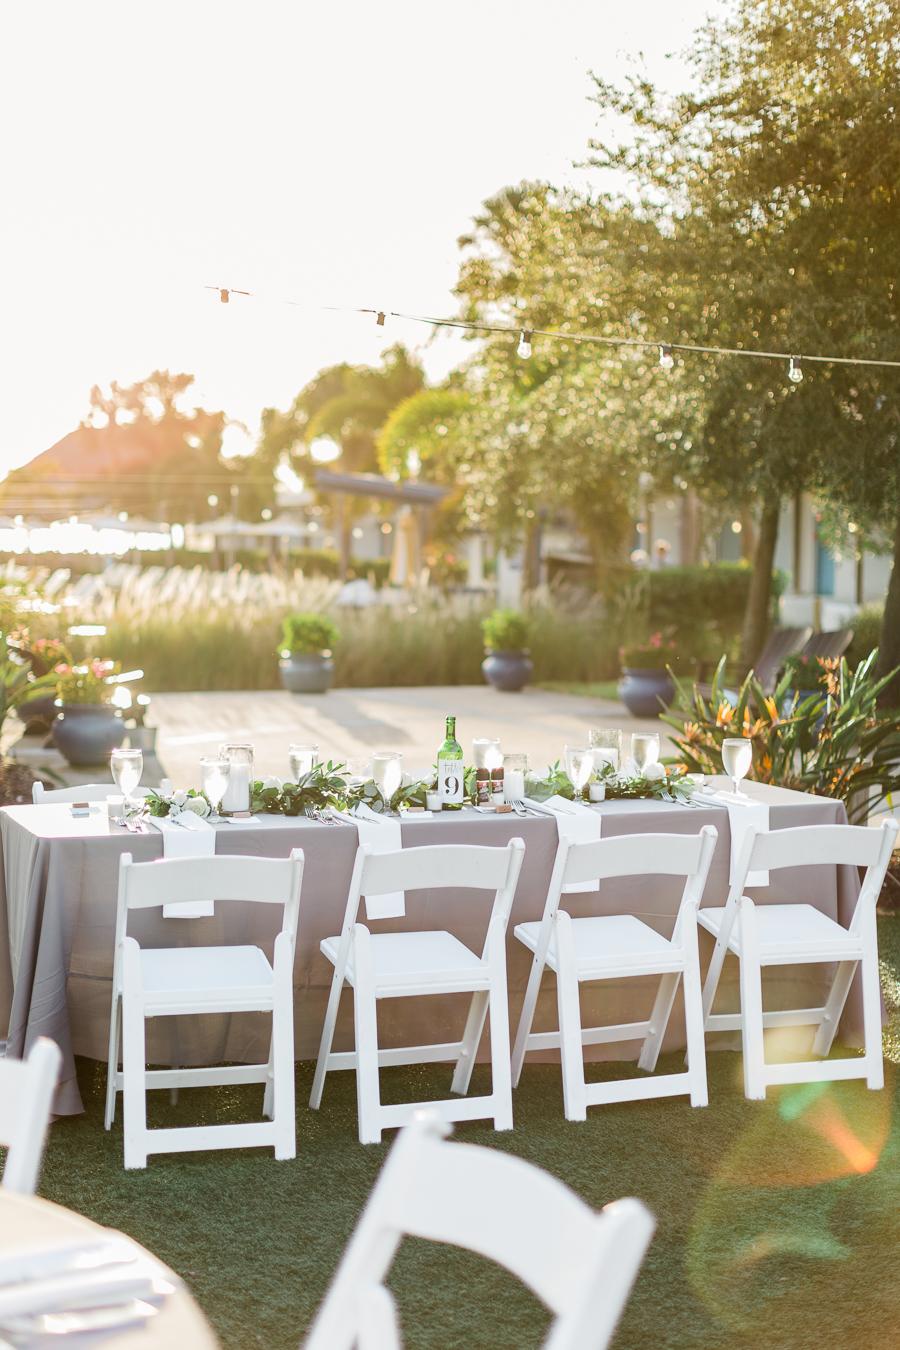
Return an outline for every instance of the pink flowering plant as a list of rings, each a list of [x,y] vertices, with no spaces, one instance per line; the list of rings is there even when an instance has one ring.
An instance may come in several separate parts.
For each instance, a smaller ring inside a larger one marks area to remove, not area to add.
[[[645,643],[627,645],[620,650],[620,660],[623,669],[644,669],[663,670],[677,663],[678,653],[676,644],[670,635],[657,631],[650,636]]]

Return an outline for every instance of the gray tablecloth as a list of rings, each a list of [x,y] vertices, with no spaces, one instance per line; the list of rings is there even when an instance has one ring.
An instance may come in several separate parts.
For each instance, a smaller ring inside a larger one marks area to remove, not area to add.
[[[23,1056],[38,1035],[50,1035],[62,1048],[64,1059],[56,1113],[75,1114],[83,1108],[75,1079],[74,1056],[106,1059],[119,855],[129,850],[138,861],[162,856],[161,834],[129,835],[95,812],[90,821],[74,820],[65,805],[8,807],[0,811],[0,1032],[8,1020],[8,1054]],[[217,852],[259,856],[285,856],[298,845],[306,852],[295,974],[296,1054],[302,1060],[316,1054],[332,968],[319,953],[319,941],[340,931],[358,836],[351,825],[320,825],[303,819],[265,817],[255,824],[217,826]],[[531,956],[511,935],[516,923],[541,916],[557,842],[556,822],[547,817],[485,816],[467,812],[403,823],[404,847],[442,842],[502,845],[517,834],[525,840],[526,854],[509,928],[509,981],[512,1027],[516,1026]],[[148,1059],[153,1063],[261,1062],[268,1052],[269,1020],[262,1013],[155,1019],[148,1023]],[[208,919],[163,919],[157,910],[130,915],[130,930],[143,944],[166,946],[255,942],[270,951],[280,919],[275,907],[222,902]],[[715,823],[720,835],[703,903],[723,905],[728,889],[730,838],[727,811],[716,807],[691,809],[648,800],[603,803],[603,835],[653,832],[696,833],[704,823]],[[482,947],[490,904],[487,893],[438,890],[408,893],[406,919],[385,921],[378,928],[446,927],[476,951]],[[598,895],[566,897],[571,913],[632,912],[669,936],[682,886],[670,878],[649,876],[606,884]],[[379,1012],[380,1037],[384,1045],[452,1040],[462,1031],[464,996],[386,1000]],[[751,892],[760,903],[803,899],[842,922],[849,922],[859,885],[854,869],[824,867],[772,873],[772,886]],[[633,979],[584,987],[585,1025],[638,1020],[651,1009],[656,980]],[[847,821],[842,804],[831,800],[749,784],[747,789],[769,802],[771,828]],[[774,967],[764,977],[767,1008],[816,1006],[828,984],[827,967]],[[855,986],[845,1013],[841,1036],[848,1044],[861,1042],[861,1003]],[[546,978],[534,1029],[556,1026],[555,991],[552,977]],[[728,961],[717,1007],[737,1007],[736,972]],[[352,1006],[344,997],[336,1048],[352,1044]],[[668,1049],[683,1044],[683,1024],[677,1007],[669,1027]],[[596,1054],[619,1058],[635,1047],[593,1047]]]

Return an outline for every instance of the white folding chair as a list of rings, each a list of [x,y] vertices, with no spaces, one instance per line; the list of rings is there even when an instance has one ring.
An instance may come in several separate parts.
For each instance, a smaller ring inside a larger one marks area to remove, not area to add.
[[[33,804],[49,804],[57,802],[66,802],[83,801],[88,802],[105,801],[107,797],[119,792],[114,782],[103,784],[87,784],[57,789],[47,789],[41,782],[35,781],[32,788]],[[149,788],[139,787],[133,790],[132,797],[148,796]]]
[[[426,1103],[446,1121],[493,1118],[496,1129],[512,1129],[505,935],[524,853],[524,842],[516,837],[505,848],[437,845],[375,855],[364,845],[357,852],[341,934],[322,941],[320,950],[335,967],[310,1100],[311,1108],[319,1108],[326,1074],[330,1069],[356,1070],[359,1136],[361,1143],[380,1143],[382,1130],[408,1123],[422,1103],[382,1105],[379,1090],[379,1066],[448,1061],[456,1063],[450,1091],[466,1095],[488,1010],[490,1014],[492,1093],[486,1096]],[[480,957],[447,931],[374,933],[357,919],[361,899],[417,889],[449,888],[495,891],[483,952]],[[379,999],[472,992],[463,1038],[456,1042],[378,1050],[376,1005]],[[346,982],[354,991],[355,1051],[334,1052],[332,1045],[341,991]]]
[[[277,1160],[296,1156],[293,1026],[293,970],[303,864],[303,852],[295,848],[288,859],[220,855],[134,864],[129,853],[121,855],[108,1061],[105,1127],[111,1129],[118,1090],[124,1093],[124,1167],[146,1167],[148,1154],[233,1147],[273,1146]],[[146,1071],[144,1019],[152,1017],[266,1010],[272,1014],[271,1048],[267,1064]],[[143,948],[126,932],[129,911],[199,901],[268,903],[284,907],[282,927],[275,940],[273,965],[258,946]],[[194,1127],[147,1129],[146,1090],[151,1089],[253,1083],[265,1083],[263,1111],[269,1121]],[[122,1071],[118,1068],[121,1015]]]
[[[609,1344],[655,1228],[654,1218],[639,1200],[623,1199],[595,1212],[561,1182],[530,1163],[489,1148],[445,1141],[449,1129],[433,1112],[424,1112],[400,1133],[381,1172],[305,1342],[306,1350],[398,1350],[402,1343],[393,1299],[383,1283],[404,1235],[465,1247],[505,1267],[527,1285],[553,1313],[554,1319],[544,1343],[546,1350],[601,1350]]]
[[[888,818],[879,829],[845,825],[796,827],[763,833],[748,831],[737,873],[725,906],[700,909],[697,920],[717,939],[703,990],[705,1026],[708,1031],[741,1029],[745,1094],[750,1099],[764,1099],[769,1085],[865,1078],[870,1089],[884,1087],[876,917],[876,906],[897,833],[897,821]],[[848,929],[808,903],[757,904],[743,893],[749,871],[841,865],[867,869]],[[763,1012],[761,968],[810,963],[835,964],[836,970],[827,1000],[822,1007]],[[864,1056],[827,1060],[857,968],[861,970],[865,1048]],[[812,1050],[820,1059],[766,1064],[764,1029],[795,1026],[816,1026]],[[712,1009],[726,953],[739,957],[741,1012],[713,1014]]]
[[[25,1060],[0,1058],[0,1140],[8,1149],[1,1185],[4,1190],[22,1194],[33,1194],[36,1188],[46,1133],[61,1062],[61,1053],[55,1041],[42,1037],[36,1040]]]
[[[706,826],[696,835],[627,835],[572,845],[560,840],[542,920],[517,925],[513,935],[535,954],[512,1055],[513,1084],[517,1086],[527,1050],[559,1048],[561,1053],[565,1115],[568,1120],[585,1120],[587,1106],[688,1093],[693,1107],[708,1104],[696,917],[718,836],[713,826]],[[683,876],[684,886],[672,937],[668,939],[633,915],[572,917],[559,906],[563,887],[569,884],[645,875]],[[653,1073],[673,1006],[679,979],[683,981],[688,1066],[686,1072],[589,1084],[585,1083],[583,1045],[642,1040],[639,1067]],[[590,1028],[582,1027],[579,992],[581,982],[660,975],[658,992],[648,1020]],[[545,965],[556,974],[559,1030],[533,1033],[531,1029]]]

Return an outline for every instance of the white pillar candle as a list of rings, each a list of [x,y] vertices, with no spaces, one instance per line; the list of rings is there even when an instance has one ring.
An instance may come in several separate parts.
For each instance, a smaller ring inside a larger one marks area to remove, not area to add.
[[[249,764],[232,761],[228,784],[222,800],[221,808],[223,812],[236,812],[249,810],[250,804],[250,788],[251,768]]]
[[[521,800],[525,794],[525,774],[523,770],[506,768],[505,773],[505,800]]]

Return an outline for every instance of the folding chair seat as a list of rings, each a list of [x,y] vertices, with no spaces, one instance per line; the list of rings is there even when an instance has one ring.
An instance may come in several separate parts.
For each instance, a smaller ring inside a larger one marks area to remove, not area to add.
[[[449,1130],[433,1111],[424,1111],[400,1133],[379,1176],[305,1342],[308,1350],[401,1350],[402,1340],[394,1299],[383,1283],[405,1235],[466,1248],[505,1267],[529,1287],[553,1315],[544,1350],[605,1350],[612,1338],[654,1230],[654,1218],[637,1199],[617,1200],[597,1214],[561,1182],[534,1165],[494,1149],[449,1142],[442,1136]],[[480,1343],[491,1344],[488,1310]]]
[[[496,1129],[512,1128],[505,936],[524,851],[523,841],[514,838],[505,848],[436,845],[374,855],[364,844],[357,853],[341,934],[322,941],[321,952],[335,966],[310,1099],[311,1108],[319,1109],[327,1071],[335,1069],[356,1070],[359,1139],[363,1143],[380,1142],[382,1129],[407,1124],[423,1104],[438,1112],[444,1121],[492,1118]],[[375,933],[357,920],[362,899],[412,890],[454,888],[494,891],[493,903],[482,953],[478,956],[446,930]],[[471,993],[469,1012],[462,1038],[448,1043],[381,1049],[377,1041],[377,1003],[380,998]],[[450,1090],[464,1099],[385,1106],[380,1101],[379,1070],[382,1066],[444,1061],[456,1064]],[[489,1012],[492,1086],[489,1096],[466,1098],[476,1053]],[[355,1049],[335,1052],[332,1047],[341,991],[345,984],[353,989]]]
[[[880,1089],[884,1081],[881,1041],[881,1012],[876,919],[876,906],[897,833],[897,821],[888,818],[879,829],[845,825],[811,826],[748,834],[725,907],[702,908],[697,921],[715,937],[715,944],[702,996],[706,1031],[741,1030],[745,1096],[762,1100],[769,1085],[865,1078],[870,1089]],[[827,865],[867,869],[848,928],[806,903],[758,904],[743,892],[750,872]],[[810,964],[835,965],[835,974],[825,1004],[814,1008],[763,1011],[762,970],[768,966]],[[861,973],[865,1047],[863,1056],[828,1059],[856,970]],[[823,1058],[777,1063],[765,1062],[765,1029],[799,1026],[813,1027],[812,1053]],[[725,958],[730,952],[740,960],[740,1013],[712,1013]]]
[[[716,828],[706,825],[698,835],[645,835],[619,836],[579,845],[560,840],[542,920],[518,925],[513,933],[534,955],[512,1057],[513,1084],[517,1086],[528,1049],[561,1049],[565,1115],[568,1120],[584,1120],[589,1105],[688,1093],[693,1106],[707,1105],[707,1089],[696,918],[716,843]],[[648,874],[676,876],[685,881],[672,937],[668,939],[633,915],[604,915],[573,918],[561,906],[564,887],[599,878],[601,884],[614,879]],[[584,1045],[634,1041],[643,1042],[638,1064],[650,1074],[655,1068],[680,979],[683,983],[688,1061],[687,1072],[590,1084],[585,1081],[583,1053]],[[584,982],[642,976],[659,976],[658,992],[649,1017],[638,1022],[584,1028],[578,987]],[[558,1030],[536,1033],[531,1031],[544,967],[556,974]]]
[[[150,1153],[253,1146],[273,1146],[276,1159],[293,1158],[296,1152],[293,1031],[293,969],[303,865],[303,852],[295,849],[288,860],[222,855],[134,864],[129,853],[121,856],[107,1079],[105,1128],[112,1128],[118,1091],[124,1094],[124,1167],[145,1167]],[[268,1064],[146,1070],[145,1018],[250,1011],[272,1013],[272,1035]],[[142,948],[126,930],[131,910],[189,905],[199,901],[268,903],[283,907],[282,927],[275,941],[273,964],[257,946]],[[263,1113],[270,1118],[264,1122],[155,1129],[147,1128],[146,1092],[152,1089],[264,1083]],[[121,1035],[122,1069],[118,1067]]]

